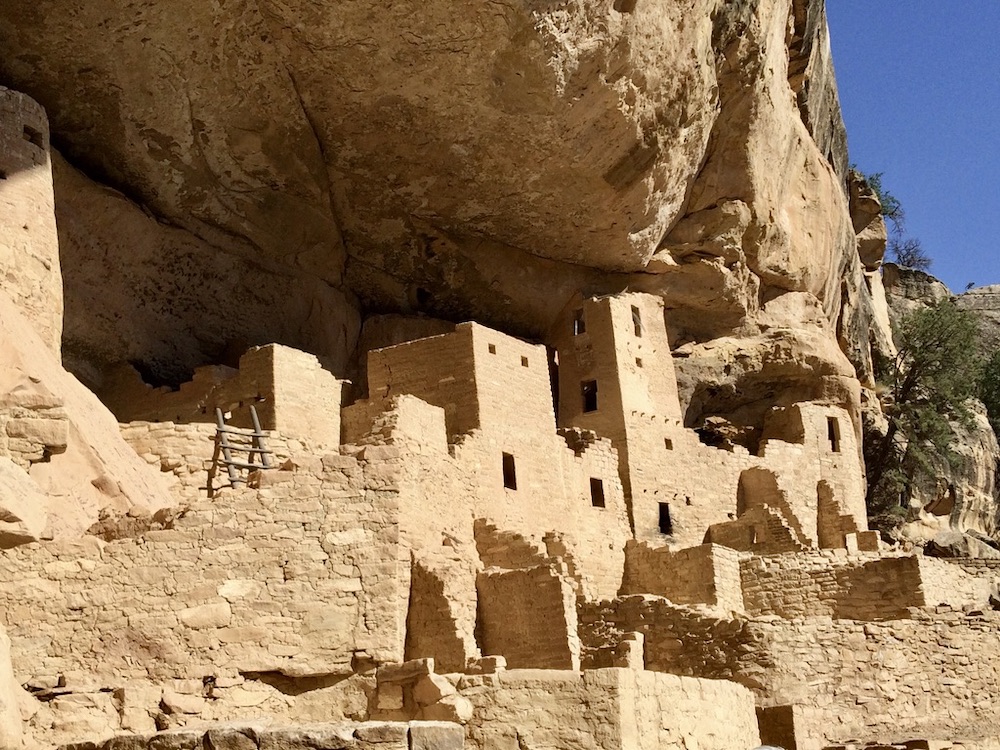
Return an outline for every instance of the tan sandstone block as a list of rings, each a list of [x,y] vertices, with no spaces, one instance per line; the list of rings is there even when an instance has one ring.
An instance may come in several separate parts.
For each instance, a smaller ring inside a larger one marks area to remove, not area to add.
[[[410,750],[462,750],[464,743],[464,731],[461,727],[454,724],[435,722],[410,722]]]
[[[455,694],[457,691],[450,681],[441,675],[431,673],[422,677],[414,685],[412,694],[415,701],[422,706],[428,706],[437,702],[446,696]]]
[[[438,702],[423,708],[421,712],[421,718],[432,721],[438,721],[455,722],[464,724],[471,720],[474,712],[473,703],[461,695],[453,694],[444,697]]]
[[[232,619],[232,612],[228,602],[217,602],[188,608],[180,611],[177,615],[183,624],[192,629],[202,629],[227,627]]]
[[[13,419],[7,422],[6,429],[8,437],[25,439],[35,443],[40,443],[50,448],[59,448],[64,449],[68,446],[69,428],[69,421],[59,419],[38,419],[27,418],[23,419]]]

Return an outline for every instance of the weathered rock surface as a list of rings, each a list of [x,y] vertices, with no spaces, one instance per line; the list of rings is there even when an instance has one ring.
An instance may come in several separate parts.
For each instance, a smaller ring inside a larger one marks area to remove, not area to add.
[[[883,267],[883,283],[892,319],[896,325],[906,315],[916,310],[933,305],[953,295],[946,285],[928,273],[914,269],[906,268],[893,263],[885,263]]]
[[[11,642],[4,629],[0,628],[0,747],[7,748],[15,748],[20,747],[23,732],[20,706],[24,692],[17,682],[12,669],[10,654]]]
[[[7,467],[13,478],[2,483],[11,493],[6,522],[16,516],[34,536],[43,524],[41,518],[47,515],[49,531],[56,536],[77,536],[97,520],[101,510],[107,508],[124,512],[136,505],[153,510],[173,504],[157,473],[133,452],[120,435],[116,420],[97,398],[66,371],[14,304],[0,291],[0,426],[0,456],[5,456],[17,466]],[[17,510],[18,504],[37,500],[40,492],[47,501],[38,508]],[[29,488],[35,493],[19,497],[20,489]]]
[[[990,285],[969,290],[957,296],[956,301],[960,308],[974,312],[977,318],[980,328],[980,339],[983,353],[988,356],[1000,348],[1000,285]]]
[[[334,370],[343,370],[356,341],[359,323],[354,304],[342,293],[315,276],[259,258],[245,258],[220,252],[185,229],[159,222],[121,193],[96,184],[54,153],[55,192],[66,306],[63,352],[67,366],[94,386],[99,384],[102,370],[121,361],[141,363],[145,372],[177,384],[189,378],[194,368],[207,363],[233,364],[249,346],[277,342],[312,350]]]

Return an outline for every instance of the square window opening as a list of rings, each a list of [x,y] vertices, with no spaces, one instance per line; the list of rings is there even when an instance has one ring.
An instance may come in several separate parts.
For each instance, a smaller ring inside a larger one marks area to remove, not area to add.
[[[521,358],[521,365],[526,368],[529,367],[529,361],[527,357],[523,356]]]
[[[605,508],[606,504],[603,483],[602,479],[594,478],[590,478],[590,488],[592,504],[592,507]]]
[[[839,421],[833,417],[828,417],[827,420],[828,435],[827,435],[830,446],[832,452],[836,453],[840,453],[840,428]]]
[[[673,527],[670,512],[669,504],[664,502],[659,502],[659,530],[661,534],[668,535],[673,535]]]
[[[586,323],[584,317],[584,313],[583,309],[579,309],[574,312],[573,327],[573,335],[575,336],[583,334],[586,332]]]
[[[598,389],[596,380],[589,380],[581,383],[582,406],[584,414],[596,411],[598,407]]]
[[[632,319],[634,330],[634,334],[637,338],[642,336],[642,328],[641,313],[638,307],[633,305],[631,308]]]
[[[505,489],[517,490],[517,483],[515,461],[513,454],[503,453],[502,456],[503,480]]]
[[[26,125],[23,128],[23,138],[28,141],[40,149],[44,148],[44,141],[42,132],[30,126]]]

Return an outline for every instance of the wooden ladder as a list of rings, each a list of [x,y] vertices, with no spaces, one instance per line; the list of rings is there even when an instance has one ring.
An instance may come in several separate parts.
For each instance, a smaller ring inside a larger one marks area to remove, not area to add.
[[[217,428],[213,457],[207,484],[208,496],[212,497],[215,491],[214,480],[218,473],[220,464],[226,467],[230,487],[236,487],[241,483],[246,483],[249,473],[253,471],[271,469],[273,453],[265,446],[264,436],[255,407],[251,403],[249,407],[253,427],[251,431],[232,427],[226,424],[224,411],[220,408],[215,409]],[[234,457],[234,452],[246,455],[246,460]],[[255,458],[260,462],[255,464]]]

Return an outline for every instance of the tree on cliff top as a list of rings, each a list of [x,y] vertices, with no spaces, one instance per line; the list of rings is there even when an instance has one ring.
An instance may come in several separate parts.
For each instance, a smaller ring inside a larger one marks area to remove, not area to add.
[[[931,268],[932,260],[924,250],[919,239],[905,236],[905,212],[900,200],[885,188],[883,181],[884,173],[880,172],[870,174],[859,172],[878,198],[881,205],[882,216],[891,226],[890,236],[888,240],[886,251],[890,257],[901,266],[926,272]],[[851,166],[857,171],[857,167]]]
[[[973,416],[966,402],[977,394],[980,366],[976,351],[977,324],[971,314],[958,308],[951,299],[945,299],[931,307],[918,310],[903,319],[899,334],[900,344],[896,358],[885,367],[880,379],[885,390],[884,401],[888,427],[885,435],[866,449],[868,479],[867,504],[874,525],[885,527],[900,522],[898,509],[909,495],[908,490],[917,471],[932,474],[934,460],[950,460],[949,444],[953,436],[950,420],[969,425]]]

